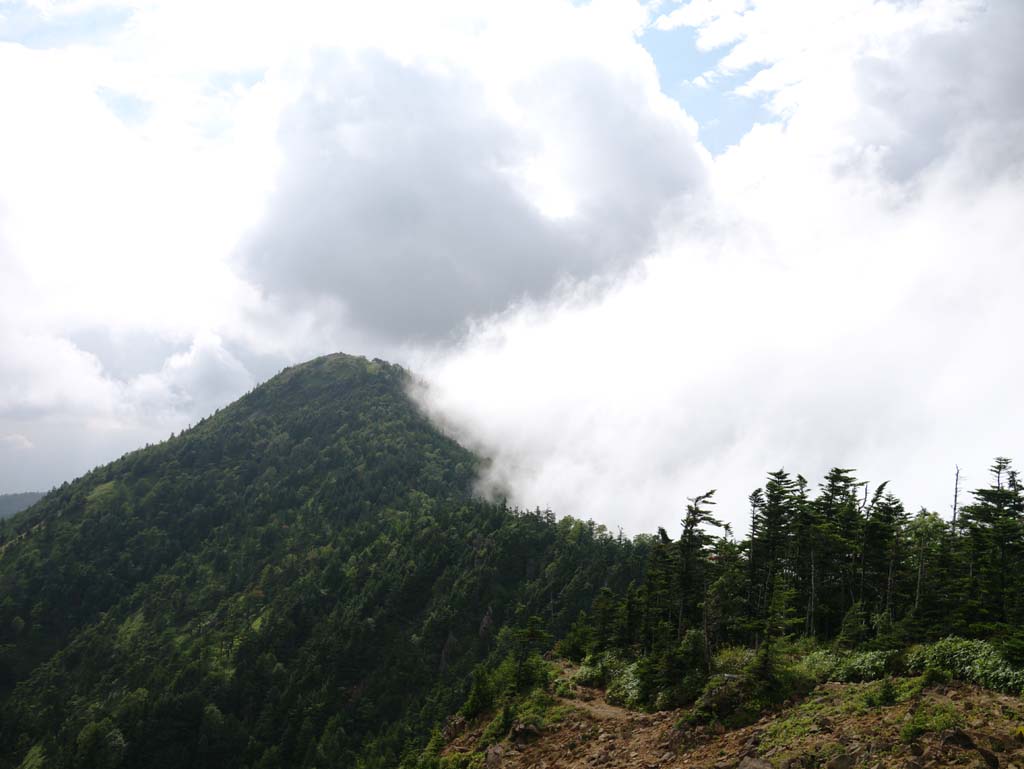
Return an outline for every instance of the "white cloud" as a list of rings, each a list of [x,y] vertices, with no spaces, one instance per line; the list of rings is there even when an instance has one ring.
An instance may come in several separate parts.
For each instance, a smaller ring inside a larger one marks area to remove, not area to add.
[[[1012,387],[1022,367],[1008,332],[1022,321],[1015,293],[1024,263],[1015,221],[1021,207],[1022,61],[1015,39],[1024,11],[1014,2],[755,1],[667,3],[451,0],[440,3],[89,2],[36,2],[18,24],[78,19],[73,44],[0,45],[0,97],[0,434],[25,436],[37,449],[15,455],[10,441],[0,444],[0,487],[41,487],[184,425],[240,393],[281,364],[337,349],[413,361],[432,381],[431,407],[459,433],[495,458],[492,475],[520,501],[619,523],[634,531],[672,524],[686,497],[718,485],[729,518],[743,519],[743,496],[779,463],[814,475],[833,463],[857,466],[876,481],[890,476],[909,502],[941,507],[947,466],[971,466],[978,484],[989,454],[1012,453],[1021,427]],[[693,27],[701,50],[721,53],[701,87],[740,82],[736,94],[766,98],[776,117],[713,161],[698,143],[692,120],[660,91],[654,65],[635,35],[651,23],[659,29]],[[123,13],[101,30],[88,31],[99,7]],[[442,341],[469,318],[473,331],[454,347]]]
[[[458,351],[423,359],[432,389],[424,400],[453,430],[494,458],[489,480],[510,490],[514,501],[587,515],[637,531],[672,524],[687,497],[718,486],[725,518],[744,528],[747,493],[778,465],[818,478],[832,464],[855,467],[876,483],[890,478],[908,502],[947,511],[947,471],[956,463],[972,468],[971,484],[982,485],[990,456],[1015,453],[1024,426],[1015,385],[1024,365],[1011,333],[1024,321],[1015,290],[1024,276],[1024,258],[1014,211],[1024,210],[1018,151],[1024,57],[1002,42],[1021,12],[1011,3],[994,3],[985,11],[962,4],[815,3],[809,19],[795,4],[760,2],[729,9],[694,2],[678,10],[709,47],[727,45],[719,70],[728,73],[763,64],[746,89],[770,94],[783,121],[757,127],[716,161],[710,176],[715,194],[703,212],[704,229],[685,226],[627,282],[593,295],[570,294],[553,305],[529,305],[479,326]]]
[[[0,442],[14,448],[16,450],[30,450],[35,447],[31,440],[23,435],[16,433],[11,433],[0,436]]]
[[[286,161],[264,222],[242,249],[248,274],[271,294],[300,305],[323,295],[341,299],[345,322],[390,340],[444,337],[468,318],[496,312],[524,294],[541,296],[562,279],[586,277],[628,265],[654,246],[659,219],[705,190],[707,156],[696,143],[696,127],[679,108],[656,90],[656,77],[648,59],[627,64],[581,56],[537,65],[524,52],[521,69],[510,83],[484,82],[464,63],[441,71],[409,66],[378,54],[318,56],[301,97],[286,115],[281,128]]]

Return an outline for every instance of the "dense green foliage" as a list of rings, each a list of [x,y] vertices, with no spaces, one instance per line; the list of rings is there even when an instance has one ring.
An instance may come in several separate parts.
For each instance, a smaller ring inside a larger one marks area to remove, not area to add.
[[[906,664],[900,652],[911,643],[960,636],[987,641],[950,638],[916,650],[910,657],[910,669],[940,669],[961,679],[1020,694],[1024,676],[1012,666],[1024,663],[1024,499],[1017,474],[1007,459],[998,458],[992,466],[992,486],[974,491],[974,502],[960,509],[954,523],[924,510],[911,518],[883,483],[873,493],[847,469],[833,469],[813,496],[805,480],[781,470],[769,474],[765,487],[752,493],[750,537],[738,542],[709,513],[714,491],[693,499],[687,507],[678,541],[662,530],[652,545],[644,579],[616,595],[606,588],[596,596],[590,613],[576,622],[558,650],[584,663],[580,674],[609,688],[626,687],[631,706],[652,708],[695,703],[694,718],[727,719],[743,708],[747,716],[820,680],[871,681]],[[741,665],[724,671],[719,660],[730,649],[751,649]],[[718,537],[706,530],[720,527]]]
[[[833,469],[815,492],[802,477],[776,470],[751,497],[751,535],[739,541],[713,515],[714,491],[689,500],[676,539],[663,530],[628,540],[591,523],[484,502],[471,493],[480,461],[434,428],[407,396],[408,375],[397,366],[337,354],[288,370],[188,431],[97,469],[0,524],[0,769],[24,765],[58,767],[430,767],[444,765],[438,726],[459,709],[465,719],[486,718],[485,740],[500,739],[513,725],[547,718],[552,676],[542,654],[552,649],[580,664],[578,683],[607,686],[609,699],[636,709],[693,705],[692,720],[738,723],[821,680],[868,681],[899,672],[952,675],[1007,691],[1020,691],[1019,665],[1024,657],[1024,497],[1008,460],[996,460],[991,487],[977,491],[952,524],[925,510],[911,518],[884,484],[871,492],[846,469]]]
[[[0,494],[0,519],[7,518],[26,509],[43,497],[43,494],[36,492],[24,492],[22,493]]]
[[[563,632],[603,584],[622,589],[642,572],[644,546],[615,539],[599,527],[539,512],[522,513],[472,498],[476,459],[431,426],[405,394],[409,378],[398,366],[333,355],[285,372],[181,436],[127,456],[55,491],[3,527],[9,543],[0,560],[0,766],[17,766],[27,754],[49,766],[260,766],[391,766],[424,744],[434,723],[461,704],[474,665],[495,650],[502,636],[537,614],[553,632]]]

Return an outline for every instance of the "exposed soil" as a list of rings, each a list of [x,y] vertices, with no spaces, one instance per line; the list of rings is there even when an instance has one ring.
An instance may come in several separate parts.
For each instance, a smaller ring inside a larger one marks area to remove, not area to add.
[[[508,738],[486,750],[486,769],[752,769],[792,769],[818,767],[829,769],[934,769],[951,765],[981,769],[1024,769],[1024,700],[963,684],[933,686],[903,697],[903,701],[887,706],[871,705],[867,694],[879,684],[824,684],[801,701],[765,717],[753,725],[729,731],[721,727],[685,726],[686,710],[640,713],[609,704],[600,690],[577,687],[572,699],[558,697],[552,721],[540,730],[514,725]],[[445,753],[466,753],[478,750],[483,723],[460,727]],[[566,667],[562,675],[568,679],[572,671]]]

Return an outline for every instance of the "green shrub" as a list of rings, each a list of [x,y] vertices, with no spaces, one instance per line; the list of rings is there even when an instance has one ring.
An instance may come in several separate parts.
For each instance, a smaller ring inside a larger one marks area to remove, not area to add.
[[[897,653],[892,651],[867,651],[847,653],[841,653],[825,650],[819,650],[806,655],[794,666],[794,670],[807,678],[816,682],[834,681],[839,682],[863,682],[877,680],[889,673],[895,672],[896,663],[898,659]]]
[[[835,671],[839,665],[841,657],[829,650],[821,649],[807,654],[800,659],[794,667],[807,677],[816,682],[831,681]]]
[[[990,642],[964,639],[951,636],[929,645],[914,647],[907,655],[907,667],[914,672],[924,672],[929,669],[942,671],[959,680],[980,685],[986,688],[1017,695],[1024,689],[1024,671],[1014,670]]]
[[[886,673],[891,671],[891,664],[896,658],[896,653],[889,651],[865,651],[851,653],[840,658],[829,679],[840,682],[862,682],[876,680],[883,677]]]
[[[505,702],[493,719],[488,723],[483,732],[479,741],[480,746],[483,747],[501,741],[509,732],[514,722],[516,713],[515,708],[511,702]]]
[[[922,685],[924,687],[939,684],[944,684],[949,682],[951,677],[949,673],[936,667],[926,667],[921,677]]]
[[[942,702],[941,704],[930,704],[917,709],[912,715],[910,720],[901,728],[901,738],[907,742],[911,742],[922,734],[941,731],[958,726],[962,723],[961,714],[951,705]]]
[[[864,697],[865,705],[870,708],[883,707],[894,705],[898,701],[899,695],[891,677],[886,677],[876,684],[870,687],[865,693]]]
[[[754,650],[741,646],[729,646],[721,649],[714,655],[713,664],[713,669],[716,673],[731,674],[741,674],[752,663],[754,656]]]
[[[574,677],[573,682],[583,686],[598,687],[605,687],[611,679],[620,673],[625,663],[609,652],[587,655]]]
[[[494,687],[490,676],[484,665],[479,665],[472,671],[472,681],[469,694],[461,710],[462,714],[467,718],[471,718],[488,711],[493,707],[495,696]]]
[[[708,681],[689,716],[689,722],[700,724],[719,722],[730,727],[738,727],[753,723],[770,703],[765,697],[765,687],[748,675],[714,675]]]
[[[555,649],[560,656],[575,662],[581,661],[594,644],[594,632],[585,612],[581,611],[577,619],[563,638],[557,642]]]
[[[572,682],[563,679],[559,679],[554,686],[554,692],[557,696],[569,699],[574,699],[576,696],[575,688]]]
[[[641,676],[641,661],[622,666],[617,674],[612,677],[607,686],[606,697],[609,703],[632,709],[639,709],[646,703],[645,690]]]
[[[767,709],[780,703],[797,694],[805,694],[813,688],[815,681],[797,665],[786,665],[783,656],[770,650],[766,645],[752,655],[749,662],[740,674],[718,673],[710,678],[696,702],[690,717],[692,723],[720,722],[729,727],[738,727],[752,723]]]
[[[463,754],[456,753],[440,757],[437,764],[438,769],[484,769],[485,763],[485,755],[480,752],[472,752]]]

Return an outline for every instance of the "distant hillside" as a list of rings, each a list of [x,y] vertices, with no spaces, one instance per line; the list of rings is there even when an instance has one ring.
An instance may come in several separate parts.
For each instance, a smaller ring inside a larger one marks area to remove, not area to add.
[[[0,494],[0,519],[9,517],[29,507],[43,497],[43,494],[36,492],[23,492],[25,493],[4,494]]]

